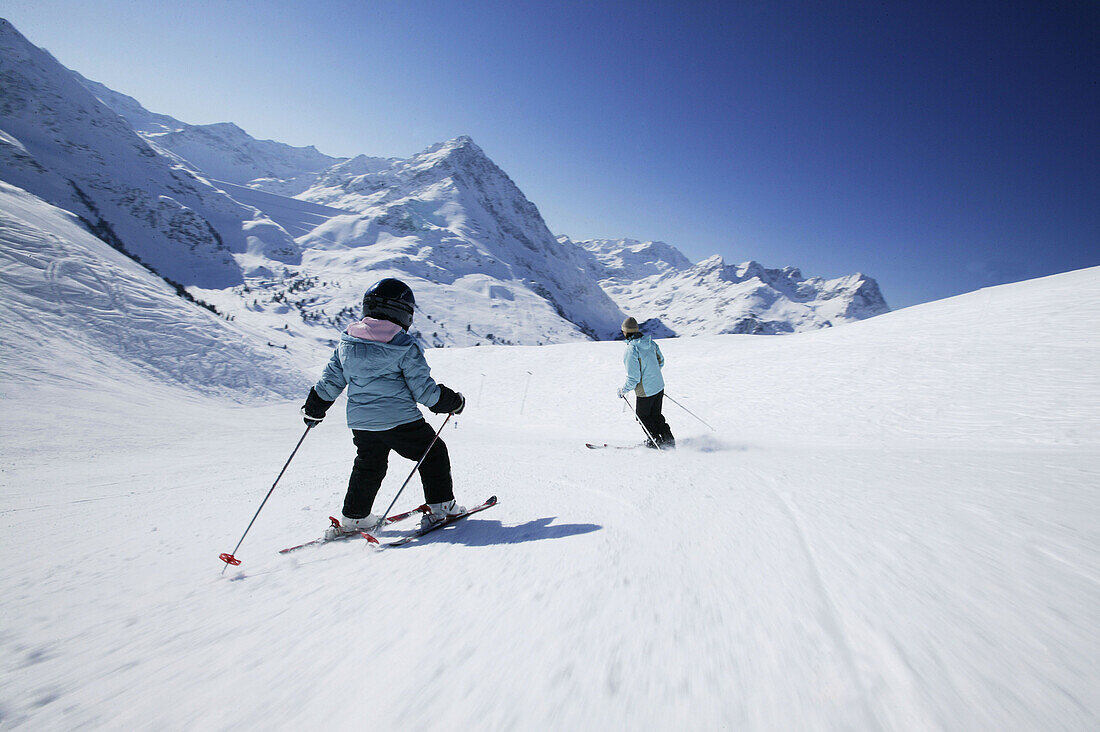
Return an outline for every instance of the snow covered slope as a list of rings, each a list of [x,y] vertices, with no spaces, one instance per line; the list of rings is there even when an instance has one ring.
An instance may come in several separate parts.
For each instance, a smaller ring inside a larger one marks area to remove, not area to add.
[[[280,226],[291,235],[296,237],[308,234],[334,217],[354,215],[354,212],[348,211],[313,203],[223,181],[212,181],[218,188],[224,191],[237,201],[263,211],[265,215]]]
[[[0,340],[3,348],[0,375],[5,391],[26,389],[29,385],[58,384],[97,390],[105,379],[125,383],[140,374],[154,381],[235,400],[287,397],[300,392],[305,380],[283,351],[256,347],[258,337],[181,298],[168,284],[84,230],[75,217],[13,186],[0,182],[0,288],[3,294]]]
[[[1100,267],[964,295],[837,328],[773,339],[730,335],[665,340],[667,394],[715,426],[713,434],[670,401],[665,410],[681,446],[675,453],[584,450],[583,440],[634,442],[641,434],[614,394],[622,379],[621,343],[576,343],[545,347],[438,349],[428,353],[436,377],[468,395],[467,412],[445,430],[460,500],[474,502],[496,493],[500,505],[411,546],[379,555],[353,541],[282,556],[276,550],[318,535],[340,503],[353,453],[337,404],[325,424],[310,433],[238,553],[244,564],[221,577],[217,553],[232,549],[303,431],[295,400],[247,409],[176,393],[136,373],[89,366],[80,389],[54,379],[2,386],[3,469],[0,473],[0,721],[8,728],[362,728],[364,718],[387,729],[1040,729],[1093,730],[1100,727],[1100,497]],[[395,457],[376,506],[384,510],[412,465]],[[408,509],[421,500],[415,478],[395,508]],[[56,357],[80,361],[80,346],[61,340]],[[301,367],[317,374],[329,354],[319,348]]]
[[[589,270],[618,306],[642,322],[651,321],[644,330],[660,335],[773,334],[813,330],[861,320],[890,311],[874,279],[859,273],[832,280],[804,278],[798,268],[768,269],[753,261],[728,266],[718,254],[693,265],[678,250],[662,242],[640,242],[633,240],[590,240],[575,243],[590,254]],[[572,241],[565,237],[558,237],[563,244]]]
[[[271,141],[256,140],[231,123],[195,127],[144,109],[137,101],[61,67],[48,53],[31,45],[6,21],[0,28],[4,84],[0,98],[0,154],[5,162],[4,179],[82,217],[97,235],[189,288],[191,293],[260,330],[275,320],[290,337],[318,341],[332,324],[349,320],[369,284],[383,276],[403,276],[419,293],[425,316],[418,325],[425,346],[489,343],[539,343],[612,337],[623,314],[583,269],[580,251],[556,242],[538,212],[502,170],[466,136],[436,145],[408,160],[361,157],[343,159]]]

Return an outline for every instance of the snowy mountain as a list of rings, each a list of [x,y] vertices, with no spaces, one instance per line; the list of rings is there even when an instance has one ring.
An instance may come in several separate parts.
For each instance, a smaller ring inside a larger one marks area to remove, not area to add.
[[[573,241],[566,236],[559,236],[558,240],[564,244],[569,243],[586,250],[588,268],[593,277],[601,281],[627,282],[689,268],[692,263],[676,248],[663,242],[639,241],[630,239]]]
[[[364,288],[384,275],[405,278],[417,293],[420,312],[413,328],[425,346],[550,343],[615,337],[626,311],[645,322],[646,331],[662,336],[714,333],[786,333],[859,320],[888,310],[873,280],[857,274],[840,280],[802,279],[796,269],[766,270],[752,262],[733,268],[714,258],[694,265],[667,243],[619,241],[574,242],[551,234],[536,207],[468,136],[440,143],[411,158],[332,158],[316,150],[254,139],[234,124],[192,125],[147,110],[136,100],[67,70],[5,22],[0,25],[0,160],[5,164],[0,178],[79,216],[91,232],[139,261],[279,347],[311,349],[328,342],[357,313]]]
[[[590,255],[588,269],[619,307],[645,324],[643,329],[656,335],[753,334],[774,334],[807,331],[860,320],[890,312],[875,280],[860,273],[828,281],[818,277],[804,278],[798,268],[768,269],[753,261],[728,266],[718,254],[693,265],[678,250],[662,242],[640,242],[633,240],[591,240],[574,242]],[[572,242],[566,237],[558,237],[563,244]]]
[[[408,160],[361,157],[346,160],[251,137],[232,124],[193,126],[145,110],[137,101],[70,72],[4,22],[0,29],[4,84],[0,92],[0,148],[5,164],[1,178],[87,220],[88,228],[226,314],[265,332],[280,345],[327,343],[358,309],[364,288],[383,276],[400,276],[417,291],[422,314],[415,326],[425,345],[530,344],[610,337],[616,333],[623,314],[582,268],[581,252],[557,243],[536,209],[513,183],[468,137],[439,144]]]
[[[538,211],[507,176],[469,137],[460,137],[432,147],[408,160],[396,161],[384,170],[335,170],[301,195],[302,199],[361,213],[360,220],[335,219],[300,240],[304,247],[325,252],[324,257],[330,257],[338,241],[341,248],[369,248],[355,255],[370,258],[372,265],[399,269],[426,281],[483,293],[491,299],[514,303],[522,290],[535,295],[544,305],[524,295],[522,306],[504,307],[502,314],[524,321],[519,331],[513,323],[495,323],[498,332],[515,333],[516,342],[527,342],[539,332],[547,342],[570,336],[554,326],[551,316],[556,314],[592,338],[607,338],[617,333],[623,314],[583,269],[583,259],[575,247],[560,244],[551,234]],[[483,322],[485,329],[495,324]]]
[[[235,199],[261,209],[285,230],[295,233],[302,260],[297,265],[272,268],[235,289],[195,289],[195,294],[243,320],[272,327],[296,338],[325,343],[358,311],[364,288],[381,277],[396,276],[408,282],[416,294],[419,312],[412,328],[426,346],[500,344],[536,344],[612,337],[624,316],[597,283],[585,273],[581,251],[557,242],[534,207],[514,184],[468,137],[461,137],[435,146],[407,160],[358,157],[339,163],[315,176],[315,182],[293,199],[280,194],[280,183],[257,179],[244,186],[219,183]]]
[[[243,282],[251,257],[291,264],[300,256],[292,238],[257,210],[239,204],[186,167],[158,153],[119,116],[99,102],[75,76],[44,51],[28,43],[7,21],[0,20],[0,131],[0,175],[2,179],[81,217],[97,236],[154,268],[158,273],[182,284],[224,288]]]

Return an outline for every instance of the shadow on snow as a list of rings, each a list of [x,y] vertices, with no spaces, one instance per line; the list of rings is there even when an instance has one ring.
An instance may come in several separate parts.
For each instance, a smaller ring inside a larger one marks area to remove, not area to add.
[[[594,524],[568,524],[550,525],[556,517],[548,517],[533,520],[516,526],[504,526],[500,520],[467,518],[453,526],[441,529],[418,539],[402,548],[406,548],[430,542],[445,542],[468,546],[487,546],[519,543],[563,538],[585,534],[600,530],[602,526]]]

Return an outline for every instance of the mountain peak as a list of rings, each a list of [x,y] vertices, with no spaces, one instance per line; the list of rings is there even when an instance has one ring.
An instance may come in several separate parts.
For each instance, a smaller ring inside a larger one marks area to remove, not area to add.
[[[229,134],[236,136],[248,136],[246,132],[236,124],[231,122],[219,122],[198,126],[209,131],[214,132]]]
[[[462,135],[446,141],[432,145],[421,153],[413,157],[410,161],[413,167],[422,170],[441,165],[452,164],[463,166],[475,161],[483,163],[492,163],[481,148],[468,135]]]
[[[31,45],[7,19],[0,17],[0,35],[10,36],[19,39],[28,46]]]
[[[474,145],[476,148],[476,145],[470,136],[466,135],[461,135],[444,142],[445,145],[459,146]]]
[[[749,260],[736,265],[733,269],[738,280],[747,280],[756,277],[763,280],[765,276],[765,270],[761,264],[754,260]]]
[[[587,240],[574,242],[566,236],[562,239],[579,247],[591,256],[590,269],[599,280],[634,280],[692,268],[691,262],[675,247],[660,241],[642,241],[628,238],[612,240],[608,239]]]
[[[698,262],[691,267],[691,271],[700,274],[716,271],[720,272],[727,267],[722,256],[717,253]]]

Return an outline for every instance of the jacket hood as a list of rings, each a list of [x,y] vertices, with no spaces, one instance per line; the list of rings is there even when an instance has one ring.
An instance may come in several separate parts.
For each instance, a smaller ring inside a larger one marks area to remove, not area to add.
[[[396,335],[404,332],[400,326],[389,321],[366,317],[360,321],[350,324],[346,331],[349,336],[363,340],[381,343],[388,343],[393,340]]]

